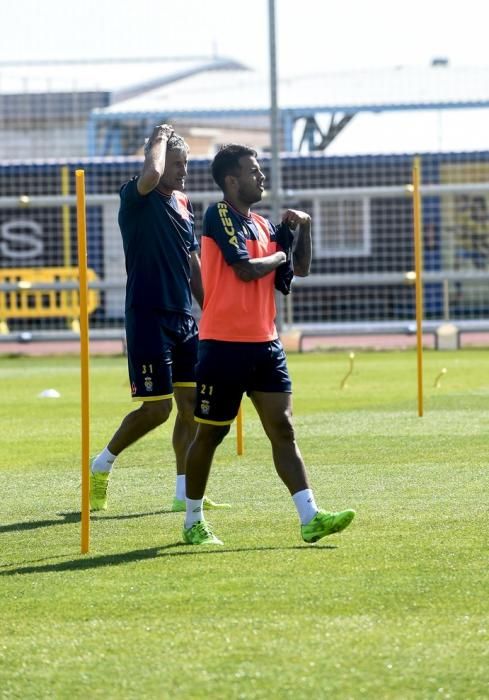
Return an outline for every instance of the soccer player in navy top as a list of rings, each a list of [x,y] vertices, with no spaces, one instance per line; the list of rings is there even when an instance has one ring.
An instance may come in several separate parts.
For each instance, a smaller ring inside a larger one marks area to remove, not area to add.
[[[188,146],[169,124],[157,125],[145,146],[145,159],[141,174],[123,185],[120,191],[119,224],[122,236],[127,274],[125,318],[129,375],[132,399],[141,402],[140,407],[126,416],[106,447],[91,463],[90,504],[92,510],[105,510],[107,506],[107,486],[114,461],[121,452],[147,433],[166,421],[171,413],[173,396],[177,410],[172,442],[176,458],[177,472],[176,491],[171,510],[185,511],[185,454],[196,430],[193,418],[195,399],[195,367],[197,355],[198,331],[192,312],[192,294],[201,307],[203,298],[198,242],[195,236],[193,211],[189,200],[183,192],[187,172]],[[207,508],[220,506],[207,499]]]

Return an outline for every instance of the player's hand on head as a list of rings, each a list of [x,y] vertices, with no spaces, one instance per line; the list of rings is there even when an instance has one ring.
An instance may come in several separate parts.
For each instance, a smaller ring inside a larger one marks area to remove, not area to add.
[[[153,134],[153,138],[166,138],[167,141],[173,134],[174,132],[172,125],[164,124],[155,127]]]

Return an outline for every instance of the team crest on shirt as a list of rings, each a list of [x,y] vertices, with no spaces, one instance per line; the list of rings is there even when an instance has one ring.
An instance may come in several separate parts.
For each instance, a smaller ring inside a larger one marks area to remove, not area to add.
[[[152,392],[153,388],[153,382],[151,377],[150,376],[146,376],[144,380],[145,388],[148,393]]]
[[[208,415],[210,411],[210,403],[209,401],[205,399],[201,401],[200,408],[202,415]]]
[[[174,192],[175,198],[177,203],[179,215],[186,221],[190,221],[191,217],[190,218],[190,213],[187,206],[188,201],[187,196],[180,192]]]

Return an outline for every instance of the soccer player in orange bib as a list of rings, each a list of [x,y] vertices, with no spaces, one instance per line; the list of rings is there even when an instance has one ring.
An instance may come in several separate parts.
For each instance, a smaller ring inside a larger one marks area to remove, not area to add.
[[[228,432],[238,412],[243,393],[247,393],[254,405],[271,445],[275,469],[291,495],[300,518],[302,539],[309,543],[345,529],[354,517],[355,511],[330,512],[319,509],[309,484],[304,463],[295,438],[291,415],[291,384],[284,350],[276,330],[275,288],[288,294],[293,274],[306,277],[309,273],[312,253],[310,216],[304,212],[290,209],[285,212],[281,225],[276,228],[266,219],[252,212],[250,208],[263,197],[265,177],[258,162],[256,150],[232,143],[222,148],[212,162],[212,176],[225,195],[223,200],[209,207],[205,214],[201,250],[204,305],[199,330],[198,362],[196,369],[197,395],[195,415],[199,428],[187,454],[186,469],[186,515],[183,533],[184,541],[189,544],[222,544],[203,515],[203,499],[214,453]],[[297,230],[292,246],[291,232]]]

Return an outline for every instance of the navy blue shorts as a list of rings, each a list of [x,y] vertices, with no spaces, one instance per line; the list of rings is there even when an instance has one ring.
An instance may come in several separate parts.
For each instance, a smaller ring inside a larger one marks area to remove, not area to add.
[[[126,313],[126,334],[129,376],[133,400],[146,401],[154,401],[172,397],[174,386],[195,387],[195,365],[197,360],[198,332],[196,322],[191,315],[164,311],[140,309],[128,309]]]
[[[255,391],[289,393],[292,389],[286,361],[286,357],[281,341],[277,339],[269,342],[247,343],[204,340],[199,342],[198,361],[196,368],[197,394],[195,416],[196,422],[224,425],[232,423],[238,412],[243,393],[251,394]]]

